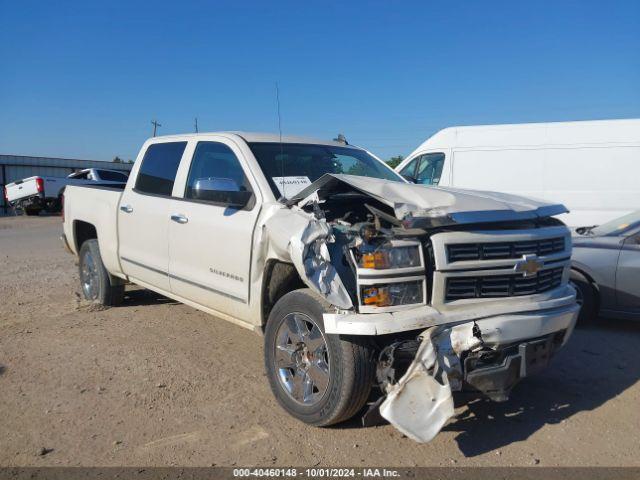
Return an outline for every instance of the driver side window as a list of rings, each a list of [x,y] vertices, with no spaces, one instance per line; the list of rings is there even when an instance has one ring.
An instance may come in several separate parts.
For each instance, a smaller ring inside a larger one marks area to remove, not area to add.
[[[445,157],[444,153],[429,153],[421,156],[420,161],[416,175],[417,183],[424,185],[438,185],[443,169]]]
[[[215,203],[230,203],[233,198],[238,196],[236,192],[250,192],[251,188],[238,159],[227,145],[216,142],[199,142],[194,153],[187,180],[184,198]]]

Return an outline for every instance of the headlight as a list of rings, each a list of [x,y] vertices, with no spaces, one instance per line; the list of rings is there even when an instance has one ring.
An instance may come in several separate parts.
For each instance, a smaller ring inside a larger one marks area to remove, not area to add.
[[[401,268],[421,267],[420,247],[418,245],[406,246],[401,246],[383,245],[371,250],[361,251],[358,261],[358,267],[362,268],[379,270]]]
[[[423,281],[410,281],[377,285],[367,285],[361,286],[361,298],[362,304],[366,306],[385,307],[402,305],[423,304]]]

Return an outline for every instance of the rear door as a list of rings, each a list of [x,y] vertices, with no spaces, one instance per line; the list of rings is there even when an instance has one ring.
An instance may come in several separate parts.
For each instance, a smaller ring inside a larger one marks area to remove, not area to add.
[[[148,146],[137,172],[134,185],[129,184],[123,193],[118,213],[119,243],[119,253],[123,272],[137,281],[147,286],[166,291],[170,290],[168,271],[168,236],[169,210],[172,202],[171,197],[179,165],[187,145],[187,141],[161,141]]]
[[[261,198],[256,183],[251,176],[239,147],[232,141],[222,137],[209,137],[213,140],[199,141],[195,144],[192,160],[181,169],[183,188],[170,203],[169,244],[169,269],[172,292],[190,301],[243,320],[248,316],[249,289],[253,231],[257,220]]]

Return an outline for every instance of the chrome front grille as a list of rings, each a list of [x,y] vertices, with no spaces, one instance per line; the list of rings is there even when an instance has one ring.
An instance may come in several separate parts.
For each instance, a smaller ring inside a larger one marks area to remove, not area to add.
[[[445,301],[476,298],[492,298],[531,295],[544,292],[559,287],[562,281],[564,266],[542,270],[532,277],[525,277],[520,274],[496,275],[487,275],[450,277],[446,279],[445,296]]]
[[[538,257],[561,252],[565,250],[565,238],[562,237],[528,241],[505,242],[491,243],[463,243],[447,245],[447,259],[449,263],[465,261],[512,259],[520,258],[526,254],[536,254]]]

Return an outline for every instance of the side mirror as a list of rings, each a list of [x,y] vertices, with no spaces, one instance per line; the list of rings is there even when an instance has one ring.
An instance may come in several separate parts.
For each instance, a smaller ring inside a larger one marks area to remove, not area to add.
[[[193,199],[218,203],[233,207],[241,208],[247,206],[253,197],[252,191],[242,190],[235,180],[227,178],[205,177],[196,179],[192,188],[190,188],[189,197]]]

